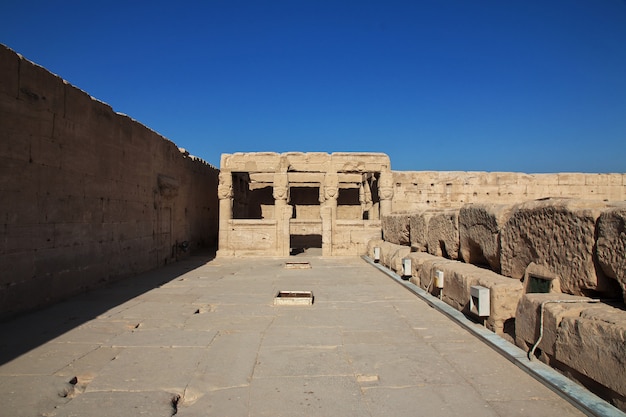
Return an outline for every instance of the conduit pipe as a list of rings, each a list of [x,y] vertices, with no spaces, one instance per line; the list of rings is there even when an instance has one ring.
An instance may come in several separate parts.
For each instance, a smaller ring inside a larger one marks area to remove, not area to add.
[[[546,304],[553,303],[557,304],[564,303],[597,303],[602,301],[598,299],[577,300],[573,300],[547,300],[542,302],[540,306],[540,318],[539,316],[540,323],[540,327],[539,336],[537,340],[527,354],[529,360],[533,360],[534,353],[537,347],[541,341],[543,336],[543,317]]]

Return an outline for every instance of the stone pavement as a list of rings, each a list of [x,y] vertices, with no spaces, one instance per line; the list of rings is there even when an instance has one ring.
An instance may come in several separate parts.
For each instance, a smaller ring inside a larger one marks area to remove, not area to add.
[[[0,415],[7,416],[293,416],[528,416],[571,416],[583,414],[456,324],[358,257],[349,258],[227,259],[198,256],[72,299],[52,307],[0,324]],[[280,290],[313,290],[315,298],[313,306],[273,306],[273,296]],[[285,269],[285,261],[309,261],[312,269]]]

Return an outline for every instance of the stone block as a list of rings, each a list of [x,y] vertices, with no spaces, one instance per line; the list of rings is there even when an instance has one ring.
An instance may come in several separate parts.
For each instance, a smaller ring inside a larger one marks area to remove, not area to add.
[[[517,306],[515,317],[516,321],[515,332],[517,345],[526,351],[530,350],[539,338],[540,332],[540,312],[541,304],[545,303],[543,319],[543,337],[537,348],[548,357],[540,355],[542,361],[549,362],[549,355],[554,357],[555,345],[562,320],[566,317],[578,317],[582,310],[590,306],[587,302],[590,298],[570,295],[552,293],[548,294],[530,293],[522,296]]]
[[[402,265],[402,258],[407,256],[410,252],[410,248],[406,246],[399,245],[387,242],[383,242],[380,246],[381,250],[380,259],[380,263],[395,272],[401,271]]]
[[[512,205],[482,204],[463,205],[459,213],[459,229],[460,249],[461,257],[465,262],[478,265],[487,265],[494,271],[499,273],[501,269],[500,260],[500,232],[508,220],[512,210]]]
[[[548,199],[539,201],[530,201],[516,206],[501,233],[501,270],[503,275],[518,279],[522,278],[527,267],[532,262],[547,268],[553,273],[561,277],[560,287],[563,292],[575,295],[584,295],[589,291],[603,292],[605,296],[616,296],[611,293],[612,287],[601,271],[596,271],[594,256],[595,234],[595,225],[601,213],[606,207],[606,203],[581,200],[559,199]]]
[[[609,178],[611,174],[587,174],[585,177],[585,183],[586,185],[595,186],[608,186],[609,184]]]
[[[495,183],[500,186],[504,188],[516,185],[519,181],[521,174],[513,172],[495,172],[496,179]]]
[[[366,254],[370,259],[374,260],[374,248],[377,247],[381,248],[384,243],[386,243],[382,239],[378,237],[379,238],[370,239],[367,243],[367,250]]]
[[[428,286],[429,280],[422,282],[421,278],[422,274],[421,271],[423,266],[427,263],[431,263],[437,261],[441,261],[441,258],[424,252],[411,252],[407,257],[411,259],[411,266],[412,272],[411,276],[410,281],[416,285],[424,289]]]
[[[388,266],[392,270],[399,275],[403,275],[403,265],[402,263],[404,258],[408,257],[410,253],[410,248],[402,245],[398,245],[399,247],[395,250],[391,256],[390,263]]]
[[[512,185],[504,185],[499,187],[498,190],[499,201],[502,202],[513,203],[517,203],[521,201],[528,200],[528,187],[525,185],[518,185],[514,184]]]
[[[383,153],[348,152],[335,152],[330,155],[329,168],[334,171],[358,172],[387,171],[390,167],[389,157]]]
[[[276,222],[272,221],[258,221],[239,220],[233,221],[237,226],[230,235],[230,244],[237,254],[242,255],[248,255],[277,254],[276,226]]]
[[[626,204],[621,207],[611,208],[600,215],[597,228],[597,243],[596,248],[599,265],[606,276],[617,281],[622,289],[623,298],[626,302]]]
[[[424,252],[428,252],[428,224],[431,217],[440,211],[434,210],[423,210],[412,214],[411,213],[409,220],[410,244],[413,250]]]
[[[256,153],[244,153],[222,154],[220,167],[229,167],[234,173],[235,171],[242,172],[275,172],[278,170],[281,160],[281,154],[273,152],[260,152]]]
[[[506,321],[515,319],[516,308],[519,301],[523,294],[523,287],[521,282],[474,266],[471,276],[475,278],[475,284],[470,285],[478,285],[489,289],[491,312],[485,323],[486,327],[495,332],[501,334],[505,332]],[[468,296],[471,290],[468,287]]]
[[[570,185],[581,186],[585,185],[588,174],[576,173],[557,173],[558,181],[558,185]]]
[[[414,252],[409,255],[411,259],[411,269],[416,269],[411,280],[416,285],[432,294],[439,294],[435,287],[435,271],[442,270],[443,267],[457,262],[427,253]]]
[[[626,379],[624,375],[626,368],[626,344],[624,339],[626,334],[626,311],[603,304],[587,304],[578,317],[564,317],[559,330],[555,345],[555,359],[616,393],[616,397],[621,397],[622,403],[626,398]]]
[[[491,312],[485,323],[486,327],[499,334],[503,334],[506,321],[515,318],[515,313],[518,302],[522,294],[522,283],[475,266],[456,261],[438,258],[434,260],[422,260],[419,277],[420,286],[436,295],[440,295],[444,302],[465,314],[469,314],[469,305],[471,286],[479,285],[490,289],[490,295]],[[440,292],[434,288],[434,277],[437,270],[442,271],[444,275],[444,289]]]
[[[402,272],[402,259],[408,256],[410,252],[410,247],[390,243],[379,239],[371,239],[367,245],[367,253],[369,258],[374,259],[374,247],[380,247],[380,258],[379,263],[395,272]]]
[[[401,214],[394,213],[388,215],[382,216],[382,231],[384,240],[391,243],[408,246],[410,243],[410,234],[409,223],[410,215],[405,213]]]
[[[371,229],[355,229],[350,232],[350,241],[351,255],[355,254],[360,255],[367,253],[367,242],[373,239],[379,239],[381,235],[380,228],[373,228]]]
[[[446,210],[434,214],[430,219],[428,225],[428,253],[433,255],[440,256],[454,260],[459,259],[459,245],[458,210]]]

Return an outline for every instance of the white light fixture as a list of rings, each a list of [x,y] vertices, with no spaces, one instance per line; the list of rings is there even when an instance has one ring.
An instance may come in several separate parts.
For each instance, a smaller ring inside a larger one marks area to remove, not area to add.
[[[479,317],[486,317],[490,316],[490,289],[482,286],[470,286],[470,303],[469,308],[471,313]]]
[[[409,258],[403,258],[402,261],[402,274],[404,277],[408,277],[412,276],[412,270],[411,259]]]
[[[380,247],[375,247],[373,248],[374,256],[374,262],[379,262],[380,260]]]
[[[444,285],[444,272],[440,270],[436,270],[435,273],[435,287],[441,289],[443,289]]]

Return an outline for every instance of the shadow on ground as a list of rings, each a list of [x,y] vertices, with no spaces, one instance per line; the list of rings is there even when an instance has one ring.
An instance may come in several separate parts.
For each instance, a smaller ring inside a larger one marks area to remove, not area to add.
[[[131,278],[124,279],[70,298],[45,308],[20,315],[16,317],[0,322],[0,366],[21,355],[71,330],[142,294],[167,283],[187,272],[206,264],[215,258],[215,251],[207,251],[192,255],[186,259],[170,264],[159,269],[146,272]]]

